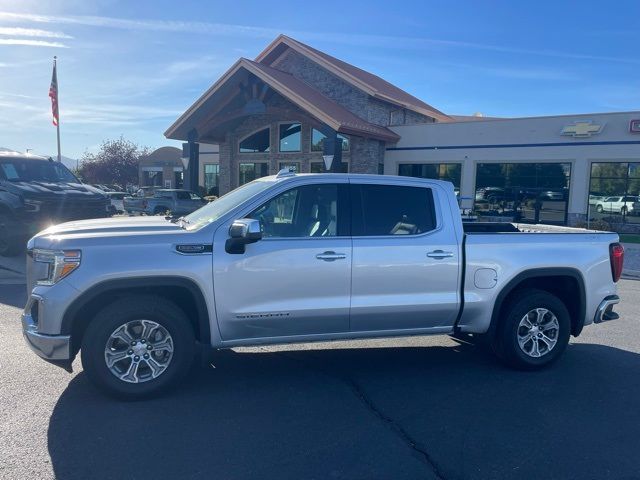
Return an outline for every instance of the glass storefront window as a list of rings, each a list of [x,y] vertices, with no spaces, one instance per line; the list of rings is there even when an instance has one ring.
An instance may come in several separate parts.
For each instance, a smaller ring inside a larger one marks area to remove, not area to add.
[[[267,127],[246,137],[239,142],[239,153],[266,153],[270,151],[270,128]]]
[[[461,180],[461,171],[462,165],[459,163],[437,163],[433,164],[429,163],[417,163],[415,164],[399,164],[398,169],[398,175],[403,176],[407,176],[421,178],[443,180],[448,181],[452,183],[456,189],[459,189]]]
[[[640,163],[618,162],[596,162],[591,164],[591,170],[589,194],[589,220],[602,220],[612,223],[624,222],[629,223],[640,223]]]
[[[205,194],[219,196],[219,164],[204,164],[204,178]]]
[[[476,172],[476,187],[474,209],[479,217],[501,217],[508,221],[533,223],[566,224],[569,194],[571,163],[479,163]]]
[[[279,125],[279,152],[301,152],[301,123],[285,123]]]
[[[268,163],[240,163],[239,168],[239,185],[243,185],[252,181],[258,178],[263,177],[268,175]]]
[[[323,133],[316,129],[312,129],[311,142],[311,151],[316,151],[323,152],[323,142],[326,137]],[[337,137],[342,139],[342,151],[349,151],[350,147],[349,142],[349,138],[346,136],[338,133]]]

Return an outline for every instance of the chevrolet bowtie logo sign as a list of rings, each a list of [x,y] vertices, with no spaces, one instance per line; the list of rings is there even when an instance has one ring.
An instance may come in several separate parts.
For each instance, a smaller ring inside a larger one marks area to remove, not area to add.
[[[599,133],[602,131],[603,126],[594,123],[590,121],[583,122],[575,122],[564,127],[561,132],[561,135],[566,136],[571,136],[575,138],[586,138]]]

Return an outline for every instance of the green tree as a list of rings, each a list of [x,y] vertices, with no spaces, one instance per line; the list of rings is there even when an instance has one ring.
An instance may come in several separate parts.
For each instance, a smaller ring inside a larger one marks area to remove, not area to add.
[[[83,153],[78,171],[79,176],[87,183],[112,184],[126,185],[138,183],[138,166],[141,157],[149,154],[151,150],[147,147],[142,147],[130,141],[126,140],[121,136],[118,140],[104,140],[96,154],[88,152]]]

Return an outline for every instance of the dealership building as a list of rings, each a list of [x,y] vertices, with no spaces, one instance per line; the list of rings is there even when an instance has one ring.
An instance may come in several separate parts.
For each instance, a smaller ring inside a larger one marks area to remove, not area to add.
[[[184,178],[186,188],[203,187],[208,193],[223,194],[251,180],[287,168],[300,172],[342,172],[403,175],[452,181],[463,208],[484,219],[577,225],[601,219],[624,230],[640,224],[640,201],[634,212],[634,203],[640,193],[640,112],[604,113],[522,118],[493,118],[447,114],[418,99],[381,78],[281,34],[254,60],[240,58],[164,133],[167,138],[185,142],[183,150]]]

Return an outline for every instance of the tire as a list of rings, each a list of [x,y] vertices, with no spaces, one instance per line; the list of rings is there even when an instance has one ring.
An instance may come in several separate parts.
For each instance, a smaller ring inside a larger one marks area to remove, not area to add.
[[[598,213],[602,213],[603,211],[603,207],[602,205],[598,205],[596,206],[596,210]]]
[[[155,295],[133,295],[118,299],[98,312],[87,328],[81,343],[81,357],[84,370],[92,383],[108,395],[125,400],[134,400],[154,396],[176,385],[189,371],[195,355],[195,339],[192,327],[184,312],[173,303]],[[107,363],[107,354],[112,361],[111,369]],[[137,344],[132,346],[131,340]]]
[[[167,210],[165,207],[156,207],[154,210],[154,215],[162,215],[166,214]]]
[[[494,340],[494,350],[498,356],[504,363],[513,368],[523,370],[534,370],[543,368],[552,364],[563,354],[569,341],[571,325],[569,312],[564,304],[559,298],[548,292],[536,289],[527,289],[519,292],[505,307],[502,312]],[[544,334],[544,338],[531,338],[532,334],[538,336]],[[527,326],[527,320],[532,327]]]
[[[628,208],[625,206],[623,206],[620,211],[621,215],[627,215],[628,211]]]
[[[0,212],[0,256],[7,257],[16,256],[24,249],[25,245],[18,236],[11,236],[10,234],[11,228],[15,226],[15,221],[10,213]]]

